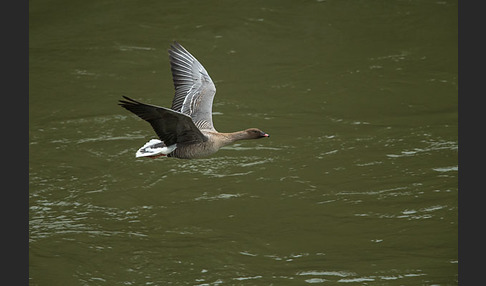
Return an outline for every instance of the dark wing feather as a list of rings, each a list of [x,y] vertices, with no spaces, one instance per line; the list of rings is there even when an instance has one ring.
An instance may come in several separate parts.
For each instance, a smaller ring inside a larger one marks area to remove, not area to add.
[[[144,120],[150,123],[152,127],[160,139],[168,146],[169,146],[175,143],[190,143],[203,142],[207,141],[207,137],[198,129],[190,117],[186,115],[167,108],[141,103],[125,96],[123,96],[126,100],[120,100],[118,104]]]

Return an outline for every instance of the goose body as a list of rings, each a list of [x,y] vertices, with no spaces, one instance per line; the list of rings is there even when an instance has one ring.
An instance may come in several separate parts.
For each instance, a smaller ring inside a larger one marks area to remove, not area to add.
[[[189,159],[206,157],[215,153],[222,147],[239,140],[256,139],[270,136],[266,133],[256,128],[229,133],[217,132],[213,125],[212,116],[212,105],[216,89],[214,84],[204,67],[184,48],[175,41],[169,50],[169,56],[175,91],[171,109],[153,105],[145,104],[125,96],[118,104],[151,124],[159,139],[152,139],[139,149],[136,153],[136,157],[143,157],[156,158],[162,156],[174,157],[184,159]]]

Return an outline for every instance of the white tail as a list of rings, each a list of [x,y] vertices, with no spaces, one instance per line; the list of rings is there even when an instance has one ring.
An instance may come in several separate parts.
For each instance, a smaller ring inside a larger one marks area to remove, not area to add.
[[[152,157],[158,155],[166,155],[170,153],[176,149],[177,148],[177,144],[169,145],[171,146],[166,146],[163,141],[156,139],[152,139],[143,146],[136,152],[136,157]]]

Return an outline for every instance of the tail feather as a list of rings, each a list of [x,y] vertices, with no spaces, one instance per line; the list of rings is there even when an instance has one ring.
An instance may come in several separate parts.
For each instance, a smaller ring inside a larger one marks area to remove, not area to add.
[[[137,158],[142,157],[148,157],[152,158],[167,155],[173,151],[177,148],[177,144],[175,144],[168,146],[162,141],[157,139],[152,139],[143,146],[136,152],[136,156]]]

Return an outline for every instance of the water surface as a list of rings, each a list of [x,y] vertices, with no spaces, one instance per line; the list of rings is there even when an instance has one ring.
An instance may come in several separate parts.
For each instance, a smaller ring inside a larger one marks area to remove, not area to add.
[[[457,225],[458,162],[457,109],[457,1],[178,1],[173,3],[158,1],[84,1],[77,3],[44,0],[30,2],[29,141],[30,198],[29,203],[29,276],[31,285],[299,285],[307,284],[384,285],[454,285],[458,284]],[[224,148],[211,157],[198,160],[158,159],[134,159],[135,151],[155,135],[149,125],[116,105],[122,94],[152,104],[170,106],[173,93],[167,50],[172,40],[177,40],[203,63],[217,86],[213,119],[218,131],[230,132],[255,126],[272,135],[268,139],[245,141]]]

